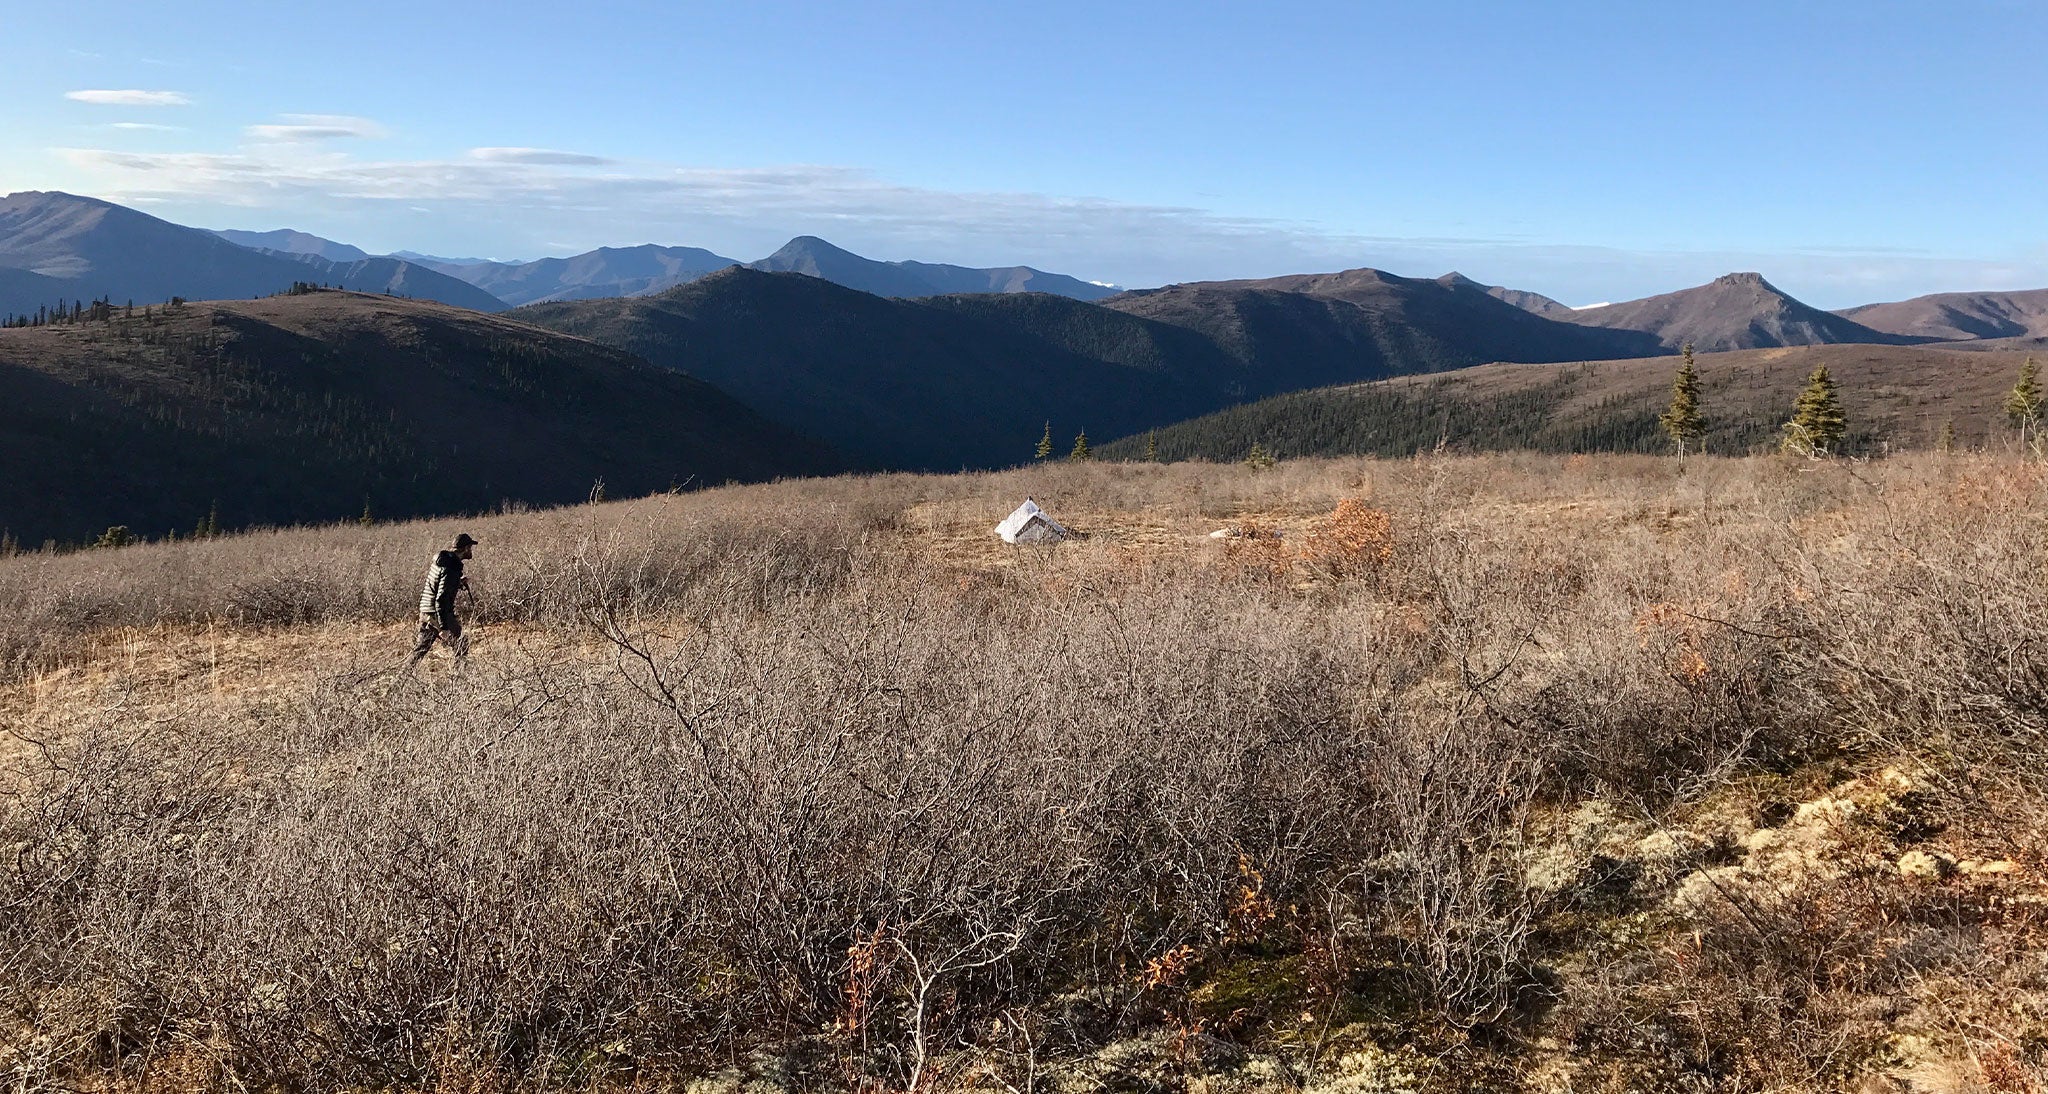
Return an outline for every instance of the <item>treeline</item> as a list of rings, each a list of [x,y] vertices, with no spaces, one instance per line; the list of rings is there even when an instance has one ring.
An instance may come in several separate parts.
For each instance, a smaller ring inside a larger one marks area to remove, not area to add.
[[[109,322],[117,316],[130,319],[136,314],[133,300],[117,307],[108,297],[87,301],[75,299],[68,304],[60,300],[52,304],[39,306],[34,313],[16,314],[10,312],[0,319],[0,329],[33,328]],[[181,307],[186,303],[182,297],[172,297],[162,307]],[[157,311],[154,305],[145,305],[144,317],[153,317]]]
[[[182,535],[175,527],[155,539],[126,524],[110,525],[93,539],[65,541],[52,538],[44,539],[39,549],[25,548],[9,529],[0,529],[0,559],[8,559],[31,553],[62,554],[81,550],[118,548],[153,542],[175,543],[184,540],[201,540],[217,538],[223,534],[219,520],[219,504],[217,500],[188,532]],[[363,511],[357,522],[366,526],[372,523],[367,497]]]
[[[18,314],[10,312],[0,316],[0,329],[29,328],[108,322],[118,318],[131,319],[137,316],[134,300],[116,306],[108,296],[89,301],[74,299],[68,303],[60,300],[37,308],[35,312]],[[287,288],[267,295],[271,297],[307,295],[320,292],[343,291],[341,286],[301,280],[295,281]],[[160,308],[166,310],[184,307],[188,302],[183,296],[172,296],[160,305],[144,305],[141,318],[154,318]],[[378,295],[404,299],[412,299],[386,291]]]
[[[1400,457],[1446,445],[1476,451],[1515,449],[1550,452],[1604,451],[1637,452],[1653,450],[1659,441],[1656,415],[1604,398],[1590,419],[1558,425],[1552,419],[1558,406],[1583,388],[1584,365],[1562,371],[1543,384],[1475,400],[1451,380],[1351,386],[1285,394],[1107,444],[1098,449],[1104,458],[1240,459],[1258,449],[1277,458],[1352,455]]]

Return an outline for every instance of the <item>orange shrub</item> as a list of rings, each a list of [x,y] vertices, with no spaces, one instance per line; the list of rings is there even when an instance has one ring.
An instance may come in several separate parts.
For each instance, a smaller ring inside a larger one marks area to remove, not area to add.
[[[1348,498],[1341,500],[1332,513],[1314,526],[1307,535],[1299,555],[1300,561],[1312,568],[1340,578],[1355,576],[1375,571],[1392,560],[1393,548],[1390,517],[1386,512],[1368,506],[1358,499]]]

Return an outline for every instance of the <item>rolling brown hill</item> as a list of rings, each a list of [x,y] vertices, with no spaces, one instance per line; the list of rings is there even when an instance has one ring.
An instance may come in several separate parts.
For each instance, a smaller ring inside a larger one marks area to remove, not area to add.
[[[1549,320],[1492,296],[1484,286],[1465,278],[1433,280],[1402,277],[1373,269],[1357,269],[1334,273],[1293,275],[1258,280],[1193,283],[1123,293],[1102,302],[1105,307],[1199,331],[1244,363],[1257,380],[1247,394],[1252,397],[1325,384],[1452,369],[1498,360],[1550,362],[1639,356],[1656,350],[1655,338],[1632,331],[1602,331]]]
[[[602,478],[613,495],[643,494],[681,484],[761,479],[835,469],[839,462],[825,448],[765,421],[711,386],[596,343],[445,305],[348,292],[316,292],[264,299],[134,310],[79,324],[0,330],[0,448],[8,453],[8,473],[0,478],[0,526],[18,542],[79,541],[119,523],[149,537],[190,528],[216,508],[221,526],[336,521],[369,509],[380,518],[491,509],[507,501],[541,504],[582,500]]]
[[[1699,353],[1787,346],[1846,343],[1905,344],[1923,340],[1878,331],[1836,314],[1822,311],[1794,299],[1756,273],[1730,273],[1701,286],[1627,302],[1572,311],[1563,319],[1586,326],[1643,332],[1654,336],[1664,349],[1675,350],[1690,342]]]
[[[1835,313],[1876,330],[1909,337],[1944,340],[2034,338],[2048,337],[2048,289],[2007,292],[1971,292],[1934,294],[1897,302],[1870,304],[1843,310]]]
[[[1099,438],[1170,422],[1242,401],[1250,375],[1245,366],[1191,331],[1044,292],[892,299],[840,285],[821,277],[732,267],[655,296],[539,304],[515,312],[523,320],[602,342],[708,381],[774,421],[830,444],[869,467],[936,470],[1009,465],[1027,460],[1049,419],[1063,447],[1081,429]]]
[[[1331,384],[1458,368],[1495,360],[1561,361],[1639,356],[1656,351],[1656,339],[1636,332],[1596,330],[1544,319],[1490,296],[1483,286],[1404,278],[1371,269],[1122,293],[1097,305],[1046,293],[963,294],[902,300],[851,290],[823,278],[734,267],[653,297],[552,303],[520,309],[519,318],[612,345],[706,380],[772,419],[832,445],[870,466],[938,470],[1011,464],[1026,459],[1049,419],[1062,451],[1081,429],[1099,438],[1164,425],[1252,399]]]
[[[1668,403],[1675,357],[1567,364],[1491,364],[1439,375],[1413,376],[1285,394],[1158,430],[1158,447],[1163,458],[1241,459],[1255,442],[1278,456],[1353,455],[1406,456],[1442,443],[1467,451],[1668,452],[1656,418]],[[1871,454],[1891,448],[1932,448],[1945,423],[1952,423],[1961,447],[1996,447],[2010,441],[2001,404],[2026,354],[2012,351],[1968,351],[1932,346],[1823,345],[1698,354],[1709,451],[1727,454],[1771,448],[1810,370],[1825,363],[1838,385],[1848,419],[1850,451]],[[1130,437],[1103,447],[1105,455],[1129,458],[1142,452],[1145,437]]]

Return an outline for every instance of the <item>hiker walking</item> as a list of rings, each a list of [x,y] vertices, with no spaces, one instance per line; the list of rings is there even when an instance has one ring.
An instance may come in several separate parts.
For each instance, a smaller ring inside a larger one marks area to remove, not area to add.
[[[445,637],[458,661],[468,655],[468,644],[454,610],[458,592],[469,587],[463,574],[464,562],[472,556],[472,548],[478,541],[465,532],[454,537],[452,548],[438,551],[428,570],[419,605],[420,619],[417,643],[407,664],[410,669],[427,655],[436,641]]]

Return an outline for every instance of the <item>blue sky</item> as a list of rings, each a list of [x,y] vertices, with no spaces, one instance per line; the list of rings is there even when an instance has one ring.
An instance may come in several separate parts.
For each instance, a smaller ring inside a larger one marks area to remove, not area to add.
[[[528,4],[100,4],[88,33],[74,20],[31,18],[24,0],[7,0],[9,33],[39,39],[0,69],[0,99],[14,107],[0,142],[0,190],[59,189],[101,196],[201,227],[299,228],[372,249],[521,258],[644,242],[696,245],[750,260],[797,234],[817,234],[872,257],[1036,266],[1128,285],[1373,265],[1413,276],[1460,271],[1582,304],[1672,290],[1736,269],[1757,269],[1794,294],[1828,308],[1944,290],[2048,286],[2048,4],[2025,0],[1730,3],[1178,4]]]

